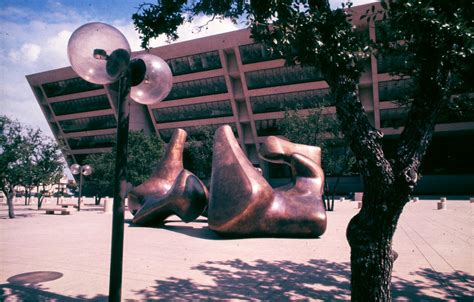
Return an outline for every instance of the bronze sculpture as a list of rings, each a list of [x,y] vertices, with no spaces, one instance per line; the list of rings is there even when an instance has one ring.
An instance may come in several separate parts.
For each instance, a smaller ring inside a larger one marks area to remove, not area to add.
[[[267,138],[260,149],[260,156],[266,160],[290,165],[294,176],[293,183],[283,187],[273,189],[263,177],[253,166],[242,151],[229,126],[222,126],[216,132],[214,138],[212,173],[211,179],[210,198],[208,209],[208,222],[211,229],[223,235],[242,237],[243,236],[266,236],[317,237],[323,234],[326,228],[326,214],[322,198],[324,175],[320,167],[321,157],[320,148],[316,147],[296,144],[274,137]]]
[[[197,218],[203,212],[208,200],[208,190],[198,177],[183,168],[183,152],[187,134],[183,129],[176,129],[173,133],[172,137],[167,147],[163,158],[157,166],[153,174],[149,179],[139,186],[130,191],[128,195],[128,206],[130,211],[134,216],[133,223],[145,225],[153,225],[161,223],[168,217],[174,214],[181,218],[184,222],[189,222]]]

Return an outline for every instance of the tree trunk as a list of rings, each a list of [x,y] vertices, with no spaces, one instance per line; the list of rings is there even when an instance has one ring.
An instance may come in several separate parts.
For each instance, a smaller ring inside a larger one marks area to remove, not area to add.
[[[396,183],[385,185],[381,183],[368,185],[365,181],[365,187],[361,211],[351,219],[347,229],[347,238],[351,248],[351,271],[352,301],[391,301],[391,278],[394,260],[396,259],[396,253],[392,251],[392,240],[403,206],[408,198],[407,191],[397,187]]]
[[[334,185],[331,195],[331,206],[330,211],[334,211],[334,204],[335,196],[337,189],[337,187],[340,181],[341,175],[338,174],[337,178],[336,179],[336,183]]]
[[[39,210],[41,207],[42,198],[42,194],[40,192],[39,186],[37,186],[37,209]]]
[[[6,195],[7,199],[8,211],[9,218],[13,219],[14,217],[15,219],[14,209],[14,205],[13,201],[15,194],[15,190],[14,188],[10,188]]]
[[[95,205],[100,205],[100,203],[101,197],[97,196],[95,196]]]
[[[42,203],[44,199],[44,195],[43,193],[39,193],[40,191],[39,192],[39,187],[38,185],[38,201],[37,206],[38,210],[40,210],[42,206]]]
[[[351,244],[351,284],[352,290],[351,297],[352,301],[391,301],[391,292],[390,292],[393,263],[391,255],[391,238],[380,238],[371,242],[367,245],[363,244]]]
[[[25,197],[24,195],[25,207],[27,205],[28,199],[28,189],[25,189]]]

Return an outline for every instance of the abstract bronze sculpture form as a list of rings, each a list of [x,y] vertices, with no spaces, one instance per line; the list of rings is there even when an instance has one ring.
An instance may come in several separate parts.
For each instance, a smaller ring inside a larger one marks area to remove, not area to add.
[[[317,147],[297,144],[275,137],[268,137],[260,149],[260,156],[267,161],[290,164],[294,178],[292,183],[283,187],[273,189],[264,178],[253,166],[242,151],[229,126],[222,126],[216,132],[214,138],[213,159],[210,194],[210,199],[208,209],[208,221],[210,229],[224,235],[241,237],[245,236],[306,237],[318,237],[325,232],[327,222],[322,196],[324,177],[323,171],[320,167],[321,159],[321,150]]]
[[[129,209],[134,216],[133,223],[144,225],[155,225],[161,223],[168,217],[175,214],[185,222],[189,222],[197,218],[203,211],[207,204],[208,198],[208,190],[198,177],[183,168],[183,151],[187,133],[181,129],[176,129],[168,145],[162,160],[157,166],[153,174],[149,179],[139,186],[133,189],[128,195],[128,205]]]

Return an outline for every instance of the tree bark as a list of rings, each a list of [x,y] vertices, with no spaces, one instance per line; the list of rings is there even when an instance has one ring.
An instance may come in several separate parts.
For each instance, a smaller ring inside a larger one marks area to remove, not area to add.
[[[42,205],[43,198],[43,194],[41,192],[40,194],[39,185],[37,188],[38,196],[38,198],[37,209],[40,210]]]
[[[408,193],[405,197],[397,193],[397,188],[395,183],[387,186],[373,181],[366,186],[364,191],[363,206],[360,212],[350,220],[347,230],[347,239],[351,248],[351,271],[352,301],[391,301],[391,278],[395,254],[392,250],[392,240],[403,206],[400,200],[408,200]]]
[[[335,196],[337,189],[337,187],[340,181],[341,176],[342,175],[338,174],[336,179],[336,183],[334,185],[331,195],[332,200],[331,201],[331,211],[334,211],[334,204]]]
[[[329,84],[332,95],[335,99],[338,119],[341,123],[341,128],[352,150],[358,161],[358,166],[364,182],[364,192],[362,209],[350,222],[347,229],[347,239],[351,248],[351,271],[352,301],[391,301],[390,289],[393,260],[391,247],[393,234],[395,230],[401,210],[393,209],[393,200],[402,197],[395,193],[395,178],[392,165],[387,159],[383,151],[381,140],[383,135],[369,121],[362,105],[356,94],[356,82],[348,78],[337,76]],[[399,207],[403,207],[401,202],[396,202]]]
[[[391,294],[390,290],[393,265],[393,260],[391,254],[391,238],[384,237],[376,239],[372,239],[364,245],[362,238],[354,238],[363,235],[350,232],[349,236],[354,244],[351,244],[351,284],[352,290],[351,297],[352,301],[391,301]],[[356,243],[353,241],[359,241]]]
[[[9,188],[9,191],[5,194],[7,198],[8,212],[10,220],[11,219],[15,218],[14,210],[14,206],[13,199],[15,195],[15,189],[13,188]]]

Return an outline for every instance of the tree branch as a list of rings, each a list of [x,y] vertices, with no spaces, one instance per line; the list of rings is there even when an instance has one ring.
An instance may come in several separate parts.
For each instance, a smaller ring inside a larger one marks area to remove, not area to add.
[[[401,135],[397,151],[397,157],[395,162],[396,170],[396,174],[400,177],[399,181],[407,183],[410,189],[414,188],[418,180],[418,171],[422,160],[432,139],[437,116],[438,116],[443,103],[446,99],[443,95],[441,86],[438,82],[433,80],[433,73],[428,72],[420,76],[417,90],[420,94],[415,96],[407,118],[407,122]],[[438,76],[442,78],[446,77],[438,70]]]
[[[330,83],[331,91],[336,102],[336,108],[338,117],[341,123],[341,129],[349,143],[354,154],[358,161],[360,172],[366,180],[370,178],[384,183],[389,184],[393,182],[394,176],[391,164],[386,158],[383,151],[381,141],[383,134],[372,126],[369,121],[361,103],[355,92],[356,85],[354,81],[346,79],[342,79],[339,77],[336,83]]]

